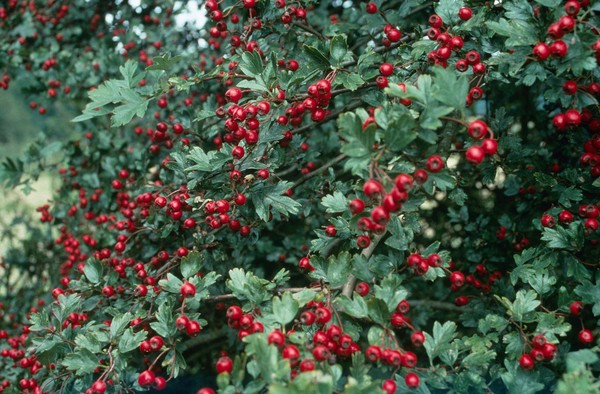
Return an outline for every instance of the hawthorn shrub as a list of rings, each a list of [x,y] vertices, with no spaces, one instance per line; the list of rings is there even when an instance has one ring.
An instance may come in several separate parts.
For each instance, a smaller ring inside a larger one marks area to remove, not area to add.
[[[49,203],[38,209],[42,225],[30,223],[26,239],[5,253],[7,286],[3,305],[0,359],[3,393],[118,393],[165,389],[181,374],[209,373],[216,377],[214,387],[189,387],[189,392],[253,393],[496,392],[600,392],[596,378],[600,364],[597,340],[600,299],[599,250],[600,96],[600,2],[555,0],[476,2],[450,1],[325,2],[272,0],[206,1],[201,5],[206,24],[176,22],[190,15],[185,2],[69,1],[8,1],[0,8],[2,88],[16,85],[32,98],[31,109],[50,114],[58,107],[79,111],[72,126],[80,137],[74,141],[36,142],[22,158],[5,161],[0,174],[5,185],[20,186],[55,166],[63,182]]]

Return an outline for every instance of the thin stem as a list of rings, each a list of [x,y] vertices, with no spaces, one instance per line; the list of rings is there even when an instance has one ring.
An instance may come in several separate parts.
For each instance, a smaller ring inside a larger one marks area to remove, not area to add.
[[[367,248],[362,251],[361,256],[368,260],[370,258],[379,242],[382,238],[385,233],[384,234],[378,235],[373,238],[370,244]],[[342,288],[342,294],[348,297],[351,297],[356,282],[356,278],[354,275],[350,274],[348,279]]]
[[[345,154],[340,154],[319,168],[303,176],[295,182],[291,188],[293,189],[303,183],[309,179],[318,175],[324,172],[329,168],[335,165],[343,160],[347,157]]]

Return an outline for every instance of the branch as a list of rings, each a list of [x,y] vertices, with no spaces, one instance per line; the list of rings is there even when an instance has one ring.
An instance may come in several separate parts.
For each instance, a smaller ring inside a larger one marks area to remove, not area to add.
[[[293,189],[295,188],[309,179],[318,175],[324,172],[329,168],[335,165],[343,160],[347,157],[345,154],[340,154],[319,168],[303,176],[295,182],[291,188]]]
[[[368,260],[370,258],[379,242],[382,238],[384,234],[378,235],[373,238],[368,248],[364,249],[361,254],[364,258]],[[342,288],[342,294],[350,298],[352,295],[353,290],[355,286],[356,281],[356,277],[354,275],[350,274],[348,279]]]
[[[409,305],[412,307],[430,307],[433,309],[439,309],[456,312],[463,312],[464,309],[455,305],[451,303],[441,301],[427,300],[408,300]]]
[[[343,108],[337,111],[330,113],[330,115],[326,116],[322,121],[306,125],[296,129],[290,131],[294,134],[300,133],[312,128],[315,126],[322,124],[330,120],[335,118],[342,113],[359,107],[363,104],[360,100],[347,105]]]
[[[300,23],[295,21],[291,24],[294,26],[299,27],[299,28],[308,32],[318,37],[320,40],[325,41],[326,39],[323,35],[307,24]]]

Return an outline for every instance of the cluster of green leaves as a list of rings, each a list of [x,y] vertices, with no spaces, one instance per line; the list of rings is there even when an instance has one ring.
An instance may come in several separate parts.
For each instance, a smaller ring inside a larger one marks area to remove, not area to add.
[[[535,62],[530,52],[549,25],[564,13],[558,1],[515,1],[473,6],[473,17],[464,23],[457,17],[462,1],[442,0],[433,5],[414,0],[377,4],[384,15],[365,13],[363,4],[345,8],[330,2],[302,2],[310,17],[287,26],[280,21],[283,11],[267,0],[256,2],[262,28],[242,30],[254,21],[240,5],[227,1],[221,6],[241,19],[230,31],[256,43],[261,50],[248,51],[189,27],[161,27],[143,20],[159,5],[148,0],[138,8],[115,9],[114,3],[75,1],[73,13],[61,25],[64,42],[58,45],[52,25],[37,25],[28,11],[3,23],[10,39],[0,40],[0,64],[15,72],[25,63],[39,64],[52,55],[63,63],[56,69],[19,76],[30,90],[44,93],[47,78],[57,78],[74,89],[70,105],[85,107],[73,126],[92,135],[69,144],[54,143],[32,148],[27,160],[4,162],[0,180],[15,187],[30,164],[41,164],[29,172],[34,176],[62,149],[65,167],[62,186],[53,200],[54,228],[63,228],[56,247],[51,233],[32,232],[21,254],[47,265],[29,273],[35,280],[25,297],[13,297],[8,308],[30,332],[25,344],[43,367],[31,377],[27,371],[11,372],[12,361],[0,360],[0,366],[15,384],[22,377],[35,378],[48,393],[62,388],[84,393],[96,379],[113,378],[113,390],[141,390],[136,378],[149,364],[169,378],[204,371],[213,374],[213,362],[224,349],[235,359],[232,373],[217,375],[215,386],[223,393],[246,392],[376,392],[385,378],[396,381],[400,390],[409,390],[403,379],[410,370],[364,359],[367,346],[417,353],[421,392],[565,391],[577,384],[578,392],[597,392],[598,345],[585,348],[576,339],[582,326],[596,331],[600,300],[598,233],[587,234],[576,210],[583,204],[597,205],[598,182],[578,163],[589,135],[583,126],[566,135],[556,135],[549,116],[568,107],[587,109],[598,118],[598,101],[588,93],[566,98],[561,91],[565,79],[598,80],[600,76],[591,46],[597,40],[586,23],[597,24],[597,4],[582,12],[576,31],[567,35],[569,57]],[[390,192],[395,175],[425,169],[429,156],[440,155],[446,164],[440,172],[427,171],[428,179],[415,187],[379,235],[371,234],[371,248],[357,248],[358,224],[381,201],[364,195],[362,185],[375,178]],[[299,346],[302,360],[312,359],[313,334],[336,323],[362,349],[350,356],[340,354],[302,374],[267,338],[273,330],[285,331],[287,343]],[[235,144],[226,142],[224,121],[214,112],[227,105],[223,94],[233,85],[243,90],[242,106],[268,101],[272,111],[257,116],[260,124],[257,143],[238,142],[246,150],[242,160],[231,156]],[[325,120],[314,123],[306,113],[297,127],[277,121],[306,98],[308,87],[324,77],[331,81],[333,93]],[[145,32],[144,46],[163,37],[166,54],[154,57],[150,67],[135,59],[136,49],[123,62],[115,52],[108,15],[128,22],[130,28],[116,40],[123,45]],[[430,64],[427,54],[439,45],[426,37],[428,15],[441,15],[447,34],[463,36],[465,48],[453,54],[446,67]],[[499,143],[499,152],[475,167],[464,160],[464,149],[478,142],[469,138],[464,126],[477,117],[486,120]],[[526,372],[519,367],[519,357],[530,350],[535,333],[558,345],[557,357]],[[243,235],[224,226],[212,229],[208,205],[220,200],[231,202],[230,217],[250,229]],[[241,339],[224,310],[234,303],[265,328]],[[483,76],[455,71],[455,61],[471,50],[477,50],[488,68]],[[95,14],[101,15],[103,34],[89,34],[91,51],[78,52],[73,40]],[[304,326],[298,316],[319,302],[333,311],[331,323]],[[442,263],[421,275],[406,265],[409,254],[439,255]],[[176,199],[185,194],[184,219],[175,219],[153,202],[158,195]],[[184,136],[171,136],[172,147],[153,137],[158,121],[183,124]],[[542,214],[557,216],[566,208],[577,217],[572,223],[541,227]],[[199,323],[203,331],[194,339],[174,324],[182,314]],[[401,43],[379,46],[387,23],[403,31]],[[166,347],[147,356],[138,347],[155,334],[163,337]],[[386,61],[396,67],[385,90],[376,85],[380,65]],[[410,305],[405,326],[395,327],[391,320],[402,300]],[[485,89],[485,98],[467,107],[466,95],[474,85]],[[366,201],[367,211],[354,216],[347,207],[354,197]],[[469,278],[464,286],[451,286],[449,275],[457,270]],[[43,297],[49,305],[25,317],[35,297]],[[570,304],[579,299],[585,304],[579,319],[570,315]],[[411,331],[425,331],[422,349],[411,344]],[[196,288],[196,295],[182,300],[181,287],[187,281]],[[353,290],[358,281],[372,287],[366,296]],[[295,59],[300,68],[292,72],[279,64]],[[29,36],[31,53],[14,39]],[[89,206],[81,202],[81,194],[98,197]],[[55,286],[67,292],[53,299],[48,294]],[[72,314],[85,316],[80,325],[69,323]],[[298,269],[300,258],[309,258],[310,269]],[[248,196],[246,204],[233,204],[236,194]],[[102,294],[107,285],[119,291],[113,297]],[[190,230],[181,225],[188,217],[197,222]],[[20,266],[13,250],[6,262]],[[337,229],[334,237],[322,228],[331,224]],[[73,253],[69,234],[82,252]],[[123,188],[113,189],[113,181],[120,177]],[[19,335],[4,316],[11,336]],[[168,105],[153,106],[156,99],[168,100]],[[241,180],[231,179],[232,170],[240,171]],[[114,245],[126,239],[123,253]],[[258,176],[258,170],[269,170],[270,177]],[[137,289],[147,285],[147,294],[140,296]],[[204,47],[197,65],[198,44]]]

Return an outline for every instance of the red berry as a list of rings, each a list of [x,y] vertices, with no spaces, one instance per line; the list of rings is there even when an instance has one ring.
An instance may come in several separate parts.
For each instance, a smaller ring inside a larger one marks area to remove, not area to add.
[[[180,288],[180,292],[183,297],[193,297],[196,293],[196,288],[192,283],[188,282],[184,282],[181,286]]]
[[[281,348],[285,341],[285,337],[284,335],[281,331],[275,330],[268,334],[268,343],[271,344],[275,344],[277,347]]]
[[[468,125],[467,131],[470,137],[475,139],[478,140],[483,139],[487,134],[488,130],[488,126],[484,121],[480,120],[475,120]]]
[[[565,11],[568,15],[573,16],[577,15],[579,13],[580,9],[580,2],[575,0],[569,0],[565,5]]]
[[[383,391],[387,394],[393,394],[395,393],[397,389],[397,385],[394,380],[390,379],[386,379],[382,384],[382,387]]]
[[[365,208],[365,204],[363,200],[359,199],[352,199],[349,204],[349,208],[352,214],[355,215],[363,212]]]
[[[358,237],[356,243],[359,248],[363,249],[368,248],[371,242],[370,237],[368,236],[363,235]]]
[[[583,344],[589,344],[593,342],[594,341],[594,337],[592,333],[589,329],[583,329],[578,333],[578,337],[579,341]]]
[[[534,368],[535,364],[534,359],[528,354],[524,354],[520,357],[519,362],[519,364],[522,369],[526,370],[530,370]]]
[[[381,196],[383,192],[383,187],[378,181],[374,180],[371,179],[366,182],[365,183],[363,187],[363,192],[369,197],[373,198],[377,198]]]
[[[231,373],[233,369],[233,361],[227,356],[223,356],[218,359],[216,363],[216,367],[217,373],[221,374],[222,373]]]
[[[232,150],[232,154],[233,158],[238,159],[238,160],[242,158],[244,156],[245,152],[243,147],[239,146],[235,146]]]
[[[575,316],[579,316],[579,315],[583,309],[583,303],[580,301],[573,301],[570,305],[570,313]]]
[[[394,67],[392,64],[388,63],[384,63],[379,67],[379,71],[382,76],[387,77],[392,75],[394,71]]]
[[[298,348],[294,345],[288,345],[283,349],[282,354],[283,359],[298,360],[300,357],[300,352]]]
[[[225,96],[230,102],[237,103],[242,97],[242,92],[239,88],[235,87],[227,90],[226,94],[225,92]]]
[[[372,2],[368,2],[366,6],[366,12],[370,14],[374,14],[377,12],[378,8],[376,4]]]
[[[425,341],[425,337],[422,331],[415,331],[411,336],[411,342],[412,342],[414,346],[418,347],[422,346]]]
[[[420,381],[419,376],[416,374],[411,372],[406,375],[405,380],[406,385],[411,389],[415,389],[419,387]]]
[[[498,142],[494,139],[490,138],[488,138],[483,140],[481,146],[483,150],[486,155],[492,155],[496,153],[498,149]]]
[[[330,225],[326,227],[325,232],[329,237],[333,237],[337,234],[337,230],[335,226],[334,225]]]
[[[477,145],[472,145],[474,146],[469,147],[466,152],[466,159],[471,163],[476,165],[481,163],[484,159],[485,155],[485,153],[482,147]]]
[[[458,15],[460,19],[465,21],[469,20],[472,16],[472,12],[471,8],[465,7],[459,9]]]
[[[543,227],[547,227],[551,228],[555,226],[555,220],[553,216],[549,215],[543,215],[541,219],[541,223]]]
[[[428,158],[426,164],[426,168],[431,172],[435,172],[433,173],[439,172],[443,169],[444,165],[443,159],[439,156],[437,155],[433,155]]]
[[[364,282],[359,282],[355,287],[355,289],[354,290],[360,295],[364,297],[364,296],[368,295],[370,291],[370,287],[368,283]]]
[[[148,370],[144,370],[138,377],[138,384],[142,387],[147,387],[151,386],[154,382],[155,378],[155,374],[152,371]]]
[[[549,57],[551,53],[550,48],[547,44],[543,43],[538,43],[533,49],[533,53],[536,58],[540,60],[545,60]]]

